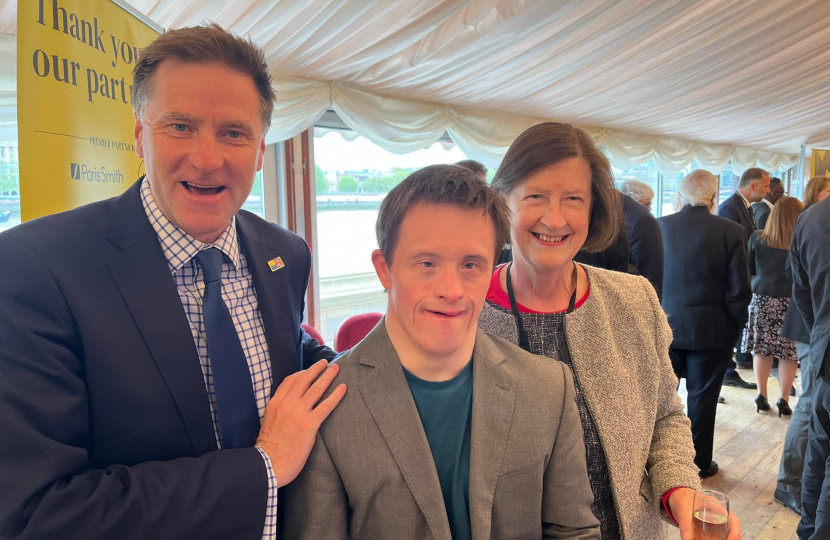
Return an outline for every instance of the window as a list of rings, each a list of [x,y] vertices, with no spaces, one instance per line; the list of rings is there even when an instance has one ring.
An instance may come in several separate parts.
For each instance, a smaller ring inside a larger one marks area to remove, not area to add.
[[[741,177],[734,174],[731,169],[731,165],[719,175],[719,185],[718,206],[731,196],[737,191],[740,178]]]
[[[263,189],[262,191],[263,175],[263,171],[259,170],[256,174],[252,190],[242,207],[242,209],[249,211],[264,219]]]
[[[374,228],[381,201],[390,190],[412,172],[427,165],[457,162],[467,158],[451,141],[442,140],[425,149],[403,155],[397,155],[383,149],[351,130],[320,128],[315,128],[314,153],[316,164],[317,242],[316,249],[319,261],[320,330],[326,343],[333,346],[336,332],[340,324],[351,315],[369,312],[385,312],[387,299],[371,261],[371,252],[377,248]]]
[[[782,168],[776,171],[771,171],[769,176],[778,178],[782,181],[785,193],[789,196],[794,196],[795,189],[791,190],[789,174],[789,169]],[[794,188],[796,187],[792,186]]]
[[[681,207],[678,190],[679,182],[691,172],[691,166],[687,166],[675,175],[663,176],[661,207],[661,216],[665,216],[673,214],[679,211]]]
[[[20,204],[19,169],[17,141],[0,141],[0,232],[21,223]]]
[[[650,187],[654,192],[651,208],[651,212],[656,216],[658,209],[658,194],[659,174],[657,169],[651,160],[645,163],[624,171],[616,168],[613,168],[617,188],[619,189],[622,183],[628,180],[636,180],[644,183]]]

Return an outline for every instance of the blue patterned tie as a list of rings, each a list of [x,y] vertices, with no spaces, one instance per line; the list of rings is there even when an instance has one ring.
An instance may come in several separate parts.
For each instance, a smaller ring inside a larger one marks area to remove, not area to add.
[[[246,358],[230,313],[222,298],[221,275],[223,260],[222,252],[215,248],[210,248],[197,253],[196,259],[203,271],[205,289],[203,302],[205,331],[217,402],[220,436],[223,448],[246,448],[254,445],[260,428],[259,416],[253,391],[252,382]]]

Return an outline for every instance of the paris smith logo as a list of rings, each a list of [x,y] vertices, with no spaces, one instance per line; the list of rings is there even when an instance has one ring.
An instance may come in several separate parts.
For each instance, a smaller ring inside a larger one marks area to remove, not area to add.
[[[113,183],[124,184],[124,176],[119,169],[108,169],[105,167],[90,167],[85,164],[75,163],[70,163],[70,175],[73,180],[103,183]]]

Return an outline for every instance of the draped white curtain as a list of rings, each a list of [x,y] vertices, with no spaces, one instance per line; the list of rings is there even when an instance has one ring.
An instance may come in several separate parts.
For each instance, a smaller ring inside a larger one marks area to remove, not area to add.
[[[277,101],[267,142],[275,142],[289,138],[313,126],[328,108],[332,108],[348,126],[390,152],[403,154],[427,147],[447,133],[466,155],[491,167],[496,167],[513,140],[525,129],[546,119],[494,111],[457,107],[378,94],[344,84],[274,76]],[[797,160],[797,155],[761,151],[739,146],[711,144],[590,126],[580,126],[587,130],[596,144],[604,148],[615,166],[624,170],[652,159],[659,171],[666,175],[674,175],[691,164],[718,174],[728,168],[731,159],[733,173],[740,175],[746,168],[759,167],[772,171],[793,166]]]
[[[446,130],[467,154],[492,165],[521,130],[543,119],[565,120],[587,128],[620,167],[652,159],[666,174],[693,163],[717,172],[731,159],[736,172],[755,165],[773,169],[792,164],[802,142],[816,148],[830,146],[830,123],[826,112],[830,93],[830,0],[588,0],[561,2],[531,0],[128,0],[136,9],[163,27],[173,28],[213,21],[263,47],[281,98],[270,140],[310,127],[326,107],[333,107],[352,128],[384,147],[397,152],[426,145]],[[16,0],[0,0],[0,32],[16,33]],[[0,95],[0,122],[9,116],[13,95]],[[0,62],[0,82],[12,78]]]

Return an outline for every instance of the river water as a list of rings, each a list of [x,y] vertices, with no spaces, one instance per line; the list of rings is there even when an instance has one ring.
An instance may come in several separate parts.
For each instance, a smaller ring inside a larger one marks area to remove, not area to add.
[[[375,273],[371,260],[371,253],[377,246],[374,228],[378,210],[317,210],[317,238],[318,246],[313,246],[319,257],[319,274],[321,278],[364,273]]]

